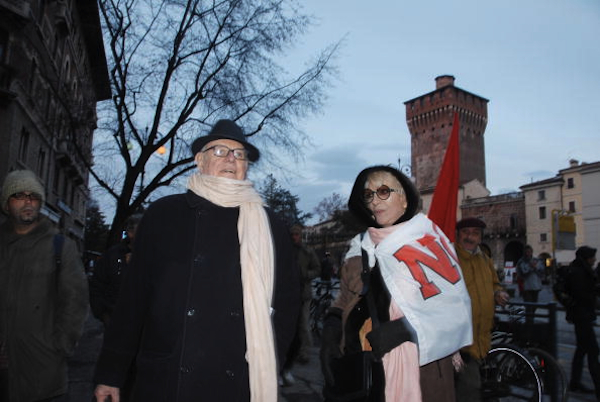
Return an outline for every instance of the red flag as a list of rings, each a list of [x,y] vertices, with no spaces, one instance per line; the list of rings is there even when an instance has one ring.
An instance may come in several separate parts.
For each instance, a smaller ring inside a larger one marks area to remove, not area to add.
[[[429,210],[428,215],[431,220],[438,225],[450,240],[454,243],[455,235],[456,215],[460,169],[459,168],[459,122],[458,113],[455,111],[453,126],[444,158],[441,170],[438,178]]]

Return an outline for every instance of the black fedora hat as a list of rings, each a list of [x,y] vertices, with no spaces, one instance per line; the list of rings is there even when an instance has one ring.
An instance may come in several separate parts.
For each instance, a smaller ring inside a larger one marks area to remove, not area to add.
[[[248,159],[253,162],[258,160],[260,155],[259,150],[251,144],[247,142],[242,130],[233,120],[223,119],[217,122],[212,128],[210,132],[206,135],[198,138],[193,142],[191,147],[193,155],[195,155],[202,150],[203,146],[210,142],[219,139],[229,139],[241,143],[248,152]]]

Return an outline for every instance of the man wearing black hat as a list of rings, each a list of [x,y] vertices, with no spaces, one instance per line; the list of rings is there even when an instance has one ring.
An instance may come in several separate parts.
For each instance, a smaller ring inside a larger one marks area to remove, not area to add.
[[[473,328],[473,344],[460,350],[464,365],[456,377],[456,401],[481,401],[481,381],[479,373],[480,362],[487,354],[491,346],[491,331],[493,326],[494,310],[494,304],[505,305],[509,297],[500,284],[492,261],[479,247],[482,241],[485,224],[482,220],[472,217],[461,219],[456,225],[457,237],[455,247],[471,301]]]
[[[80,255],[74,242],[60,234],[51,221],[40,213],[45,200],[44,188],[35,173],[29,170],[16,170],[9,173],[4,180],[0,197],[0,208],[9,217],[0,227],[0,401],[52,401],[67,393],[67,358],[73,352],[82,332],[88,309],[88,294],[87,281]]]
[[[194,140],[192,147],[198,169],[188,180],[187,193],[168,196],[154,202],[145,213],[138,227],[130,266],[124,278],[118,303],[105,334],[104,344],[97,364],[95,396],[99,402],[118,402],[119,388],[125,383],[128,367],[135,358],[137,367],[133,395],[134,401],[228,401],[277,402],[278,357],[283,359],[294,335],[300,300],[299,278],[295,269],[290,240],[285,227],[270,210],[264,208],[262,199],[246,176],[249,163],[259,160],[259,151],[247,141],[240,127],[231,120],[219,120],[207,135]]]
[[[594,330],[596,298],[600,295],[598,280],[593,270],[596,259],[596,249],[588,246],[581,246],[576,251],[576,257],[569,266],[569,273],[566,279],[566,287],[568,294],[572,296],[574,301],[567,311],[567,320],[575,325],[576,349],[572,363],[570,385],[570,391],[592,393],[592,390],[582,385],[581,380],[584,356],[588,356],[588,368],[594,384],[597,399],[600,400],[600,366],[598,360],[599,348]]]

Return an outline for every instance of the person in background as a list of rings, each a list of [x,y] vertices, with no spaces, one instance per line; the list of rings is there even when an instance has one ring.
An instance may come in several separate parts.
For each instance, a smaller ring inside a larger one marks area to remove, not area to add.
[[[570,384],[570,391],[588,393],[593,393],[594,391],[584,386],[581,381],[584,356],[587,356],[588,369],[594,385],[596,398],[600,401],[600,379],[599,348],[593,325],[597,319],[595,310],[596,300],[600,294],[600,289],[597,278],[593,270],[596,259],[596,249],[588,246],[581,246],[576,251],[576,257],[569,266],[569,273],[566,278],[566,291],[573,298],[573,302],[567,309],[566,315],[567,321],[574,324],[576,339],[576,348],[572,362]]]
[[[0,227],[0,400],[13,402],[30,401],[59,401],[68,391],[67,359],[74,351],[83,330],[83,325],[88,313],[88,285],[81,257],[74,242],[60,234],[50,221],[40,213],[45,200],[44,188],[34,172],[27,170],[15,170],[7,175],[3,184],[0,197],[1,210],[9,217]]]
[[[542,288],[542,280],[545,273],[545,267],[540,259],[533,257],[533,248],[529,245],[524,246],[524,256],[518,260],[516,270],[518,275],[523,281],[523,287],[522,296],[524,302],[537,303],[539,293]],[[526,306],[526,322],[533,323],[534,320],[535,306]]]
[[[126,235],[122,241],[108,249],[95,264],[94,273],[91,277],[90,282],[90,303],[92,312],[96,318],[103,322],[104,326],[107,326],[116,304],[123,277],[129,265],[137,227],[143,214],[135,214],[127,219],[125,226],[125,231]]]
[[[320,277],[321,281],[326,282],[330,282],[332,279],[334,271],[333,262],[332,263],[331,253],[327,250],[324,255],[324,257],[321,261],[321,270]]]
[[[288,353],[285,364],[282,369],[282,377],[284,385],[290,385],[296,382],[291,372],[291,370],[295,362],[303,364],[308,362],[309,358],[309,350],[312,345],[312,340],[309,321],[310,311],[310,307],[312,296],[312,280],[318,276],[320,272],[320,264],[317,256],[313,249],[303,244],[302,235],[303,230],[302,226],[295,224],[290,229],[290,234],[293,245],[293,252],[297,268],[300,274],[301,304],[295,339],[293,346]]]
[[[136,378],[133,391],[133,401],[178,402],[207,401],[276,402],[278,397],[278,358],[284,358],[295,333],[300,301],[298,270],[290,269],[295,264],[288,230],[272,211],[268,210],[247,175],[249,163],[259,160],[259,150],[248,142],[241,128],[232,120],[219,120],[208,133],[192,142],[192,151],[198,170],[189,177],[186,193],[167,196],[152,203],[138,226],[131,263],[123,281],[119,299],[106,331],[95,374],[95,396],[99,402],[119,402],[119,388],[124,385],[130,365],[136,360]]]
[[[90,280],[90,303],[92,314],[103,323],[105,328],[108,326],[118,298],[123,278],[130,264],[137,227],[142,217],[142,214],[134,214],[127,219],[125,226],[125,237],[117,244],[109,248],[100,258],[97,262],[94,272]],[[132,364],[126,381],[121,388],[121,402],[125,402],[130,399],[135,376],[135,365]]]
[[[456,257],[448,239],[434,223],[418,211],[420,198],[419,193],[408,177],[392,166],[373,166],[362,171],[356,178],[348,203],[349,211],[368,228],[365,234],[354,237],[341,270],[340,292],[325,316],[320,356],[327,389],[335,389],[334,360],[342,355],[371,349],[376,357],[382,359],[385,376],[385,386],[377,396],[377,401],[454,401],[453,355],[461,347],[471,342],[471,324],[469,299]],[[372,294],[380,324],[376,329],[371,326],[370,310],[367,306],[368,291]],[[363,250],[368,257],[363,261]]]
[[[500,282],[503,282],[505,277],[505,272],[504,267],[500,266],[496,266],[493,259],[492,252],[489,246],[485,244],[481,243],[483,244],[480,244],[481,251],[488,256],[493,263],[494,268],[497,274],[498,278]]]
[[[471,301],[473,329],[473,343],[469,346],[463,348],[460,353],[463,361],[463,366],[456,376],[456,402],[482,401],[481,380],[479,372],[482,360],[487,354],[491,347],[491,333],[494,318],[495,304],[505,306],[510,297],[500,284],[492,261],[481,249],[480,245],[483,238],[483,231],[487,225],[481,220],[472,216],[459,221],[456,226],[457,234],[455,247]]]

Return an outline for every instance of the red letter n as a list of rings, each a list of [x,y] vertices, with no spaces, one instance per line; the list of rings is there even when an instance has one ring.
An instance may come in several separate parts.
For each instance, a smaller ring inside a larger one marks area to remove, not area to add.
[[[393,254],[398,260],[406,264],[413,277],[421,286],[421,292],[424,299],[427,299],[440,293],[440,289],[431,281],[427,277],[422,266],[426,266],[435,272],[450,283],[455,284],[460,280],[460,275],[457,269],[453,266],[451,261],[434,236],[428,234],[418,240],[420,244],[428,249],[435,257],[435,258],[412,246],[408,245],[402,247]]]

